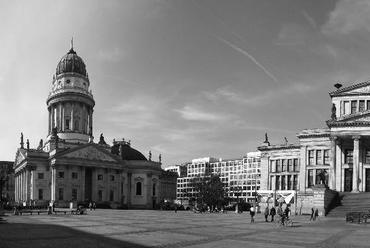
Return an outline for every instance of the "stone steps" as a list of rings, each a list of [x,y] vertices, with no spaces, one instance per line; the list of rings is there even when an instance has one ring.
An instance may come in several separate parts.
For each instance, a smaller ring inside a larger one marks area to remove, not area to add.
[[[370,193],[366,192],[367,193],[360,192],[362,193],[341,193],[340,196],[341,200],[341,204],[335,208],[330,211],[327,216],[330,217],[345,217],[347,212],[368,212],[370,209]]]

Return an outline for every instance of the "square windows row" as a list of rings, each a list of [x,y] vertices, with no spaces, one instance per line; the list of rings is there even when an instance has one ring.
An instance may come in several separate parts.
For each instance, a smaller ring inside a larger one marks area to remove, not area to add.
[[[283,159],[271,160],[270,163],[270,172],[299,172],[299,162],[298,158],[293,158],[295,159]]]
[[[64,171],[59,171],[57,175],[58,175],[58,178],[65,178],[65,174]],[[72,172],[71,174],[71,178],[74,179],[78,179],[78,173],[76,172]],[[45,177],[44,173],[38,173],[37,176],[38,179],[44,179]],[[98,174],[97,176],[97,180],[103,180],[103,176],[102,174]],[[110,181],[115,181],[115,176],[113,175],[109,175]]]
[[[308,164],[311,165],[327,165],[330,163],[329,158],[329,149],[321,150],[322,149],[318,149],[314,150],[308,150]]]

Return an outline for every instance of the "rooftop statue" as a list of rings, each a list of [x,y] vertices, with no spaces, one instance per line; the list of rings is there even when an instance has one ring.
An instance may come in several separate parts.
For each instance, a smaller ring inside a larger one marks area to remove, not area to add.
[[[337,119],[336,116],[336,107],[334,103],[333,102],[332,107],[331,112],[332,110],[331,118],[332,120],[336,120]]]

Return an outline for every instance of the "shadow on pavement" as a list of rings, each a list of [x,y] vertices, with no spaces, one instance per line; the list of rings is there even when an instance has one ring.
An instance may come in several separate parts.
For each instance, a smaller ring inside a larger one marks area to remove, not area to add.
[[[124,237],[125,234],[121,234],[118,239],[114,239],[103,235],[84,232],[68,227],[58,225],[42,224],[9,223],[2,219],[0,227],[0,248],[46,247],[61,248],[61,247],[76,248],[83,248],[87,247],[92,248],[118,247],[131,248],[143,248],[150,247],[125,241],[118,240],[120,237]]]

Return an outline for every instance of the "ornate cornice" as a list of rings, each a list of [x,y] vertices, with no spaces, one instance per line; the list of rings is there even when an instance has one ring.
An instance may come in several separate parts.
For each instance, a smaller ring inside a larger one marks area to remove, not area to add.
[[[370,121],[365,121],[347,122],[339,122],[331,120],[330,120],[326,121],[326,122],[329,128],[336,127],[370,127]]]

